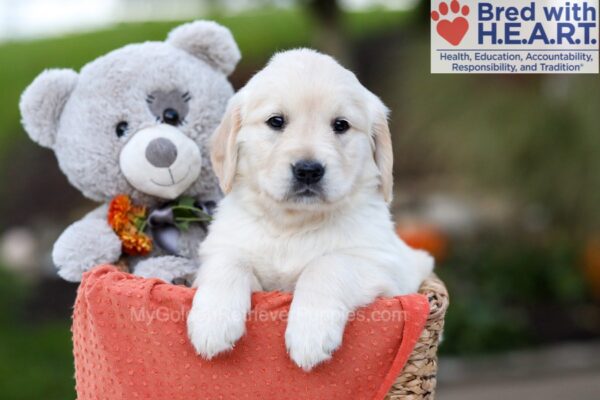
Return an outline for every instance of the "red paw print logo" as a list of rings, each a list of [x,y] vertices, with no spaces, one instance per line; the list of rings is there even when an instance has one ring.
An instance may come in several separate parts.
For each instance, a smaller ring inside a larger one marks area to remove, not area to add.
[[[446,2],[442,2],[439,4],[438,11],[431,11],[431,17],[433,21],[437,22],[436,29],[439,35],[454,46],[457,46],[463,39],[469,28],[469,23],[465,17],[469,15],[470,10],[467,5],[461,6],[458,0],[452,0],[449,8]]]

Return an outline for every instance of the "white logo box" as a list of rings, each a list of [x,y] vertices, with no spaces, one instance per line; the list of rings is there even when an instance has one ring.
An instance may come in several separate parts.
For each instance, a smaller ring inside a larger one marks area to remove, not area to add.
[[[524,0],[485,0],[481,1],[467,0],[431,0],[431,73],[599,73],[599,17],[598,0]]]

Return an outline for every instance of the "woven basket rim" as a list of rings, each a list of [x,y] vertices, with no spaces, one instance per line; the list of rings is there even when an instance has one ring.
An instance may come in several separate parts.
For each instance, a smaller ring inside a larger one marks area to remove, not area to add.
[[[430,309],[424,329],[414,349],[406,363],[402,372],[395,381],[385,399],[390,400],[434,400],[437,377],[437,350],[443,330],[445,315],[449,305],[449,295],[446,287],[436,274],[431,274],[421,285],[419,292],[427,297]]]

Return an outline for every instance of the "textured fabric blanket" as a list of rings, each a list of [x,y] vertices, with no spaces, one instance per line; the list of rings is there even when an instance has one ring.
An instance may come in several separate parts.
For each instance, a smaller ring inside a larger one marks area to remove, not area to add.
[[[195,290],[168,284],[158,279],[145,279],[124,273],[111,266],[100,266],[87,273],[80,286],[74,310],[72,327],[74,350],[77,394],[79,400],[192,399],[383,399],[408,358],[424,326],[428,313],[428,300],[422,295],[411,295],[379,300],[352,315],[346,328],[342,347],[335,352],[332,360],[307,373],[303,371],[290,361],[284,344],[285,318],[293,296],[285,293],[254,293],[252,301],[252,311],[248,317],[246,334],[231,352],[207,361],[196,355],[186,336],[186,318]]]

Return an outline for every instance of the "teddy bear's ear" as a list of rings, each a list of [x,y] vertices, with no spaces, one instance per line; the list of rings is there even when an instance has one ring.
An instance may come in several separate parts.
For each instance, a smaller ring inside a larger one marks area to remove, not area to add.
[[[43,72],[26,88],[21,97],[19,105],[24,128],[32,140],[45,147],[51,148],[54,143],[61,114],[65,105],[77,83],[78,75],[74,70],[66,69],[51,69]]]
[[[241,57],[240,51],[230,31],[226,28],[212,21],[196,21],[194,22],[182,25],[172,30],[167,37],[167,42],[174,46],[183,50],[205,61],[226,75],[231,74]]]

